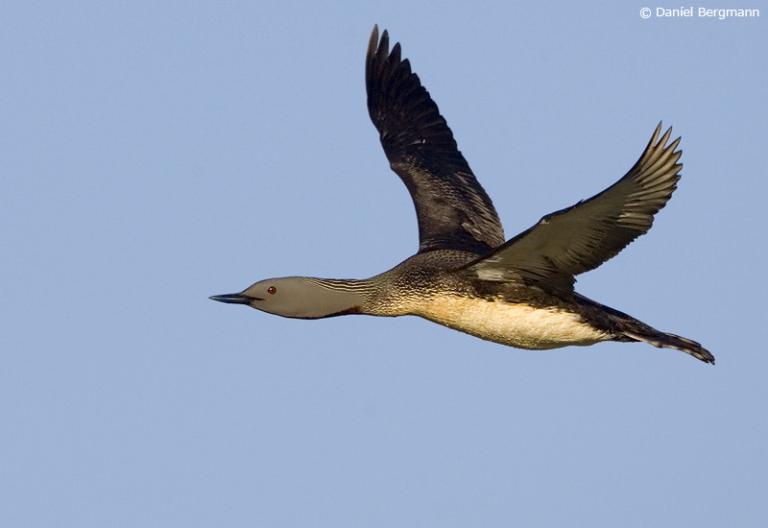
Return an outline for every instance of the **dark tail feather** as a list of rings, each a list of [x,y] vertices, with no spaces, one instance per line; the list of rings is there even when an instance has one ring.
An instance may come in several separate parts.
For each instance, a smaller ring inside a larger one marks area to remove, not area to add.
[[[660,348],[671,348],[680,350],[706,363],[715,364],[715,357],[698,342],[677,335],[661,332],[629,315],[591,300],[578,294],[574,294],[582,309],[582,314],[595,326],[602,329],[611,335],[613,340],[620,341],[629,341],[644,342]]]
[[[661,332],[642,324],[639,328],[625,329],[623,332],[626,336],[636,341],[645,342],[660,348],[671,348],[680,350],[698,359],[707,363],[714,364],[715,360],[714,356],[697,342],[677,335]]]

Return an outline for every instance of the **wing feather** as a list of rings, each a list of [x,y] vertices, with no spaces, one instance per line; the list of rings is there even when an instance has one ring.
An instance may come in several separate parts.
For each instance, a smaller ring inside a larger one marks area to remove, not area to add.
[[[602,192],[589,199],[543,217],[537,224],[510,240],[487,256],[470,263],[465,270],[487,280],[519,280],[558,290],[572,290],[576,275],[594,269],[617,254],[637,237],[643,235],[651,228],[655,214],[667,203],[676,187],[682,166],[679,162],[682,153],[678,148],[681,137],[669,144],[671,128],[660,138],[661,127],[659,123],[644,152],[626,175]]]
[[[420,242],[419,252],[445,248],[471,250],[480,253],[486,253],[504,242],[503,230],[497,214],[490,199],[478,182],[460,151],[449,127],[417,75],[412,72],[409,60],[401,58],[401,47],[398,42],[389,51],[389,37],[386,29],[379,40],[378,27],[374,27],[367,50],[366,73],[367,100],[370,117],[378,131],[383,148],[393,170],[399,175],[411,194],[418,218]]]

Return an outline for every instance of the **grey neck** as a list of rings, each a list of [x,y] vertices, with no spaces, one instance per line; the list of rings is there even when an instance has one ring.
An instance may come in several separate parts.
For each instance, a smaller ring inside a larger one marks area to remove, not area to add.
[[[315,291],[313,303],[323,313],[323,317],[330,317],[358,313],[365,313],[370,300],[377,290],[376,286],[371,280],[307,278],[307,281],[318,287]]]

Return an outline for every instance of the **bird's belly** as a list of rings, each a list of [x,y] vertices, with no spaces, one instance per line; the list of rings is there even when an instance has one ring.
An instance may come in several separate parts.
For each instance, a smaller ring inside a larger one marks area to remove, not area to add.
[[[609,339],[608,335],[585,322],[578,314],[553,307],[549,308],[538,308],[523,304],[511,303],[500,300],[470,299],[454,296],[434,298],[427,303],[415,314],[427,319],[460,331],[488,340],[521,348],[534,349],[546,349],[572,345],[588,345]]]

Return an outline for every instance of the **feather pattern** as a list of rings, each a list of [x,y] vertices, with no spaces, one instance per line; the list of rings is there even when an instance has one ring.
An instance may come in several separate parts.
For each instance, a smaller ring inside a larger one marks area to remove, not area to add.
[[[478,182],[460,151],[449,127],[417,75],[412,72],[408,59],[401,59],[400,43],[395,44],[390,53],[388,33],[385,29],[379,41],[378,27],[374,27],[367,51],[366,70],[367,103],[370,116],[379,133],[382,146],[393,170],[399,175],[411,194],[418,218],[420,242],[419,252],[441,249],[469,250],[478,253],[486,253],[504,242],[503,229],[490,198]]]
[[[647,232],[652,225],[654,216],[667,203],[676,187],[682,166],[679,162],[682,153],[678,148],[680,137],[669,143],[671,128],[660,138],[661,128],[660,122],[643,153],[626,175],[602,192],[589,199],[543,217],[537,224],[513,238],[490,254],[467,265],[466,271],[486,280],[516,280],[551,290],[572,290],[576,275],[594,269],[617,254],[637,237]]]

